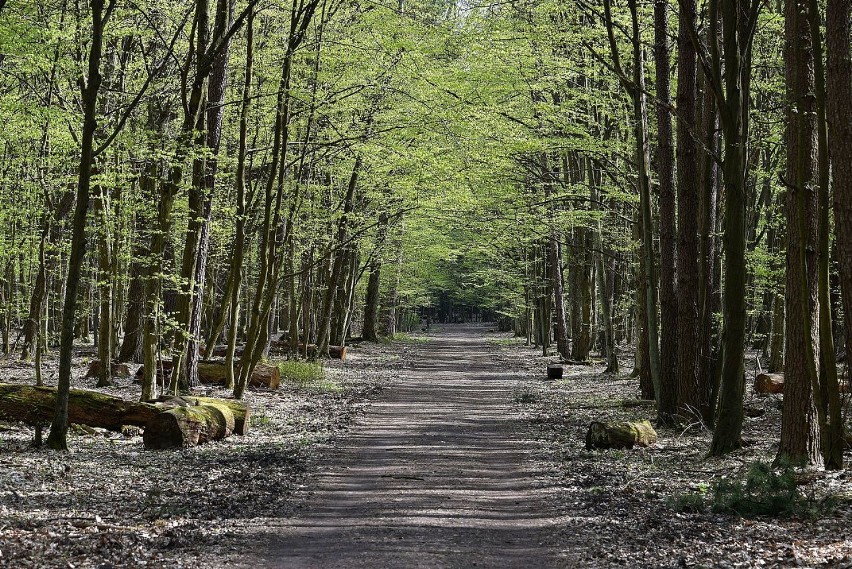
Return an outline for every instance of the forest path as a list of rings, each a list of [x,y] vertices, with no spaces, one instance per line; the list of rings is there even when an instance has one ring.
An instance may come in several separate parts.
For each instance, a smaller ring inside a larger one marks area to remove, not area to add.
[[[540,568],[573,566],[554,548],[558,520],[556,491],[533,458],[540,447],[512,405],[512,391],[519,381],[492,359],[483,326],[452,325],[411,348],[415,354],[412,368],[400,372],[400,379],[369,407],[366,414],[328,455],[299,516],[269,527],[268,538],[257,536],[252,552],[242,558],[254,567],[309,568],[442,568],[497,567]]]

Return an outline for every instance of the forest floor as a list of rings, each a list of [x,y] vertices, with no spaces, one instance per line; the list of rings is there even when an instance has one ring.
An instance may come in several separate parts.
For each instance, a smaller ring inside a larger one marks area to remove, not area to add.
[[[485,326],[446,326],[392,345],[357,345],[346,362],[326,363],[326,380],[308,386],[284,385],[276,391],[254,390],[247,397],[255,412],[251,433],[179,452],[144,452],[140,436],[76,432],[68,455],[29,448],[33,430],[17,424],[0,424],[0,567],[505,567],[852,567],[852,471],[798,475],[799,509],[785,517],[747,517],[713,511],[714,489],[720,480],[741,480],[755,461],[772,462],[780,429],[780,396],[756,396],[747,388],[746,447],[722,459],[706,459],[710,433],[693,429],[657,429],[661,439],[648,449],[587,451],[583,445],[589,422],[653,419],[653,406],[637,399],[636,380],[603,374],[601,365],[566,367],[566,378],[555,382],[545,381],[547,356]],[[0,360],[3,381],[32,382],[32,364]],[[138,397],[138,386],[127,380],[108,392],[130,398]],[[75,386],[91,388],[95,380],[83,380],[86,358],[77,358]],[[46,377],[55,379],[54,362],[48,362]]]

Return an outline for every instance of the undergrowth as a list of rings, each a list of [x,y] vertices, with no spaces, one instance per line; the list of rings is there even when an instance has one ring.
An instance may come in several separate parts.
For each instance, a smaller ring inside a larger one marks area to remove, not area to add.
[[[383,340],[387,343],[423,343],[428,342],[428,338],[423,336],[412,336],[411,334],[402,332],[398,332],[392,335],[384,337]]]
[[[698,490],[676,495],[669,500],[669,506],[678,511],[702,512],[708,509],[718,513],[728,513],[746,517],[800,517],[815,518],[831,512],[836,506],[836,499],[831,496],[820,499],[811,494],[806,495],[799,491],[794,468],[788,464],[782,464],[776,469],[764,462],[756,462],[751,465],[746,474],[737,477],[721,479],[714,484],[711,493],[708,485],[699,486]]]
[[[289,360],[278,363],[281,374],[283,381],[292,384],[300,388],[315,391],[339,391],[343,388],[337,382],[327,379],[324,369],[320,362],[301,360]]]

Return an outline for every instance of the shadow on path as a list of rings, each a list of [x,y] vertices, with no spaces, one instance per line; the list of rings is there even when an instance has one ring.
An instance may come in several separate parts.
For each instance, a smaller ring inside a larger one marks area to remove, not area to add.
[[[511,408],[512,392],[518,377],[507,375],[490,357],[481,326],[447,326],[441,334],[416,347],[414,367],[401,373],[400,381],[369,407],[368,414],[336,448],[328,471],[319,475],[313,492],[300,516],[269,527],[269,535],[254,535],[258,548],[250,566],[291,568],[426,567],[569,567],[570,563],[556,553],[556,488],[546,486],[547,477],[537,471],[531,456],[538,444],[527,436],[528,429]]]

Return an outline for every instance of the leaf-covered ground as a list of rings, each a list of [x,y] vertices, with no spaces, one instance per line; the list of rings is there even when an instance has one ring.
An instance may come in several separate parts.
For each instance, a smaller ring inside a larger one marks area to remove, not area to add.
[[[254,411],[248,437],[235,436],[182,451],[144,451],[140,432],[130,436],[99,430],[72,429],[69,438],[70,454],[32,449],[33,430],[21,424],[0,423],[0,567],[199,567],[198,555],[221,540],[231,529],[255,518],[286,517],[297,504],[292,495],[304,485],[307,475],[318,468],[317,459],[403,363],[400,347],[366,346],[355,350],[347,362],[325,362],[325,381],[300,386],[283,382],[278,391],[250,390],[245,399]],[[5,382],[32,382],[33,365],[10,359],[0,362]],[[139,386],[126,377],[103,391],[134,400],[139,398]],[[76,357],[74,387],[93,390],[95,379],[83,379],[89,359]],[[45,362],[46,383],[55,384],[55,361]],[[225,396],[227,392],[212,389],[210,396]]]
[[[587,567],[852,567],[852,473],[848,466],[852,453],[846,452],[847,469],[839,472],[801,473],[797,480],[804,503],[816,510],[833,503],[830,513],[779,517],[743,517],[727,513],[713,513],[713,488],[722,479],[742,481],[755,461],[771,463],[775,457],[780,430],[781,395],[755,396],[751,387],[754,370],[750,370],[745,405],[748,410],[744,433],[746,447],[722,459],[706,457],[712,434],[687,427],[676,429],[657,428],[660,441],[651,447],[628,450],[587,451],[584,444],[586,432],[591,421],[615,422],[654,419],[653,403],[638,400],[637,382],[623,374],[615,376],[602,374],[603,366],[566,366],[564,379],[554,382],[543,381],[542,374],[549,359],[507,337],[495,335],[491,343],[499,352],[495,357],[524,376],[540,377],[541,381],[519,381],[514,398],[526,416],[537,428],[545,450],[541,460],[553,466],[553,475],[562,489],[562,513],[567,516],[563,543],[580,552]],[[622,370],[632,370],[632,361],[621,360]]]
[[[32,430],[19,424],[0,424],[0,567],[213,567],[246,554],[247,540],[272,520],[287,519],[311,508],[316,475],[335,467],[335,446],[361,413],[370,413],[369,401],[426,352],[424,343],[355,347],[347,363],[326,363],[326,381],[306,388],[283,384],[276,392],[257,390],[247,396],[255,413],[249,437],[236,437],[179,452],[144,452],[140,435],[74,432],[69,455],[31,449]],[[658,429],[660,441],[647,449],[586,451],[584,441],[589,422],[653,419],[653,405],[637,400],[636,380],[603,374],[600,365],[567,367],[565,379],[550,383],[543,378],[547,359],[510,337],[481,329],[482,345],[500,372],[514,378],[513,389],[501,394],[535,436],[534,463],[541,486],[556,489],[553,511],[559,543],[552,544],[573,567],[852,567],[852,471],[800,474],[799,492],[814,509],[833,502],[828,513],[779,517],[744,517],[712,510],[713,488],[721,479],[739,480],[755,461],[772,462],[780,428],[780,396],[756,396],[747,389],[746,447],[723,459],[707,459],[710,433],[687,429]],[[0,363],[7,381],[31,382],[32,365],[9,360]],[[129,398],[138,398],[138,387],[127,380],[106,391]],[[77,359],[75,386],[91,388],[95,380],[82,379],[87,361]],[[48,361],[46,377],[54,377],[53,363]]]

